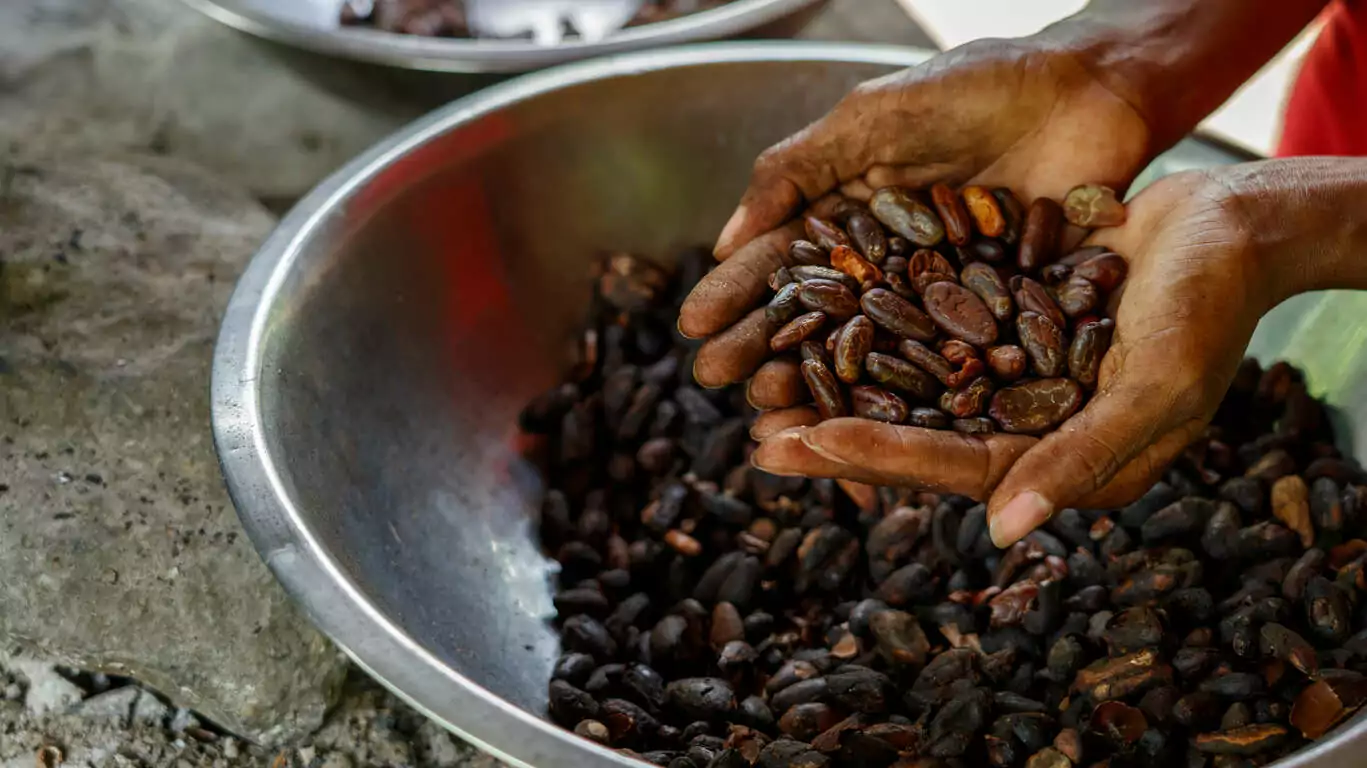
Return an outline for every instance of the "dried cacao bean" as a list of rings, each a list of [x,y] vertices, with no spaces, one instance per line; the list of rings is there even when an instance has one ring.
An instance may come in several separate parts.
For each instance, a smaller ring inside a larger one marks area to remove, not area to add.
[[[930,187],[930,194],[935,209],[943,223],[948,241],[955,246],[961,246],[967,243],[972,236],[971,223],[968,210],[965,209],[964,204],[952,188],[940,182]],[[966,188],[964,192],[966,199],[968,192]]]
[[[939,327],[951,336],[979,347],[987,347],[997,340],[998,334],[996,322],[988,308],[979,297],[961,286],[947,282],[940,282],[929,287],[924,296],[926,311]]]
[[[1082,403],[1083,393],[1078,383],[1070,379],[1054,378],[1037,380],[1016,385],[999,390],[992,398],[989,414],[1001,427],[1003,431],[1020,434],[1041,434],[1055,428],[1079,409]]]
[[[1030,358],[1034,371],[1043,377],[1056,377],[1064,372],[1066,360],[1065,343],[1062,332],[1058,326],[1051,322],[1048,318],[1033,312],[1021,312],[1017,319],[1017,330],[1023,345]]]
[[[1029,207],[1022,232],[1017,264],[1023,270],[1031,273],[1057,260],[1059,244],[1064,220],[1063,211],[1059,204],[1050,199],[1041,197],[1035,199]]]
[[[869,201],[869,210],[883,225],[916,246],[933,247],[945,239],[945,227],[933,210],[907,190],[899,187],[885,187],[874,192]]]

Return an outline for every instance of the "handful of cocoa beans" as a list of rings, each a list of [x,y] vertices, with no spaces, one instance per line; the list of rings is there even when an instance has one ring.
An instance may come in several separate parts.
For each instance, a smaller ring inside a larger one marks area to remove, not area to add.
[[[850,416],[976,434],[995,431],[1037,435],[1052,430],[1076,412],[1096,386],[1100,364],[1111,342],[1114,322],[1102,316],[1107,296],[1123,282],[1128,268],[1123,257],[1099,247],[1086,247],[1065,256],[1060,252],[1065,222],[1087,228],[1120,225],[1126,211],[1110,188],[1092,184],[1075,187],[1062,202],[1038,198],[1026,207],[1010,189],[936,184],[926,194],[898,187],[881,188],[865,203],[842,200],[831,218],[805,216],[806,238],[791,242],[789,265],[772,273],[769,283],[774,292],[765,313],[773,331],[769,347],[779,356],[801,355],[801,372],[822,419]]]

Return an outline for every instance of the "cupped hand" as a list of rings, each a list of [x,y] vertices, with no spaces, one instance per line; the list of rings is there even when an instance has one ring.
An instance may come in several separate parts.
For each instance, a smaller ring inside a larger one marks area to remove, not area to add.
[[[1138,497],[1208,424],[1231,381],[1258,320],[1275,302],[1278,290],[1257,271],[1261,258],[1239,194],[1216,173],[1185,173],[1161,180],[1132,200],[1125,225],[1096,233],[1090,242],[1127,255],[1129,278],[1112,302],[1116,326],[1112,346],[1103,360],[1096,394],[1080,412],[1044,438],[999,434],[983,438],[854,419],[794,421],[795,409],[765,413],[756,424],[756,437],[764,438],[753,459],[759,467],[775,473],[848,478],[876,484],[920,487],[987,499],[991,536],[1000,547],[1014,543],[1065,506],[1114,507]]]
[[[1098,81],[1071,55],[1030,39],[979,41],[940,55],[917,67],[862,84],[817,122],[759,156],[749,187],[716,246],[716,256],[724,262],[697,286],[681,309],[678,329],[690,338],[712,337],[699,353],[694,375],[703,386],[718,387],[747,379],[765,358],[767,340],[762,311],[751,311],[765,295],[767,276],[787,260],[787,244],[803,235],[800,223],[783,224],[811,204],[820,211],[823,197],[838,191],[863,200],[881,186],[927,187],[935,182],[1009,187],[1027,201],[1041,195],[1059,199],[1075,184],[1097,181],[1123,190],[1151,156],[1150,132],[1138,111]]]

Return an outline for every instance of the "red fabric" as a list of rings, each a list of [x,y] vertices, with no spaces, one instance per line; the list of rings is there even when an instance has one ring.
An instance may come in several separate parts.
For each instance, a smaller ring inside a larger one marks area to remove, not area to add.
[[[1281,156],[1314,155],[1367,156],[1367,3],[1362,0],[1336,0],[1325,13],[1325,24],[1319,37],[1306,56],[1288,102],[1281,141],[1276,153]]]

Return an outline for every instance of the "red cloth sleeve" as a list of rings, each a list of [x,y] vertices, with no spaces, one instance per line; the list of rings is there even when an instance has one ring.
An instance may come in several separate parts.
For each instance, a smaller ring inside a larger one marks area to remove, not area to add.
[[[1278,156],[1317,155],[1367,156],[1367,3],[1360,0],[1337,0],[1326,11],[1322,32],[1307,54],[1287,103],[1283,131],[1277,151]]]

